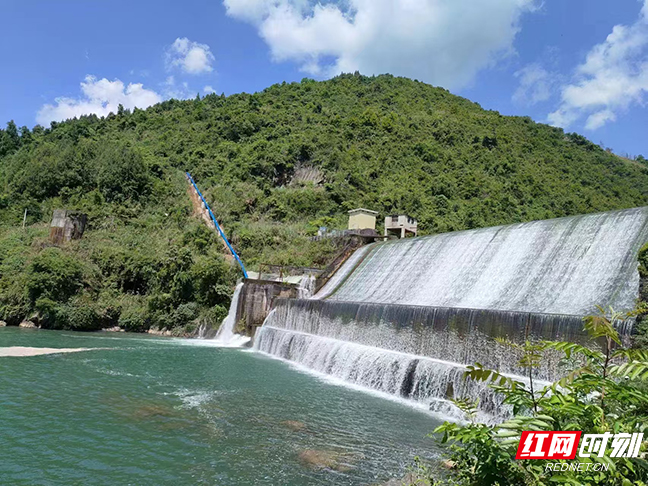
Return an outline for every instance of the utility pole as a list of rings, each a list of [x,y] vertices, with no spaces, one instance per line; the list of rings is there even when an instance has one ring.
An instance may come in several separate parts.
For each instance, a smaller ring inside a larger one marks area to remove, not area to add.
[[[28,211],[27,208],[25,208],[23,220],[22,227],[25,228],[26,220]]]

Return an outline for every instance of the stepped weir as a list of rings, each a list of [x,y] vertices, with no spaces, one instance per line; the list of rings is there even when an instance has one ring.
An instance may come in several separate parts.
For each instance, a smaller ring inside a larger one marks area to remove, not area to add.
[[[515,343],[540,339],[588,342],[583,330],[582,316],[596,312],[596,305],[609,306],[621,311],[633,310],[639,291],[637,252],[648,240],[648,207],[435,235],[369,245],[356,251],[312,299],[280,299],[255,336],[255,349],[353,384],[415,401],[435,411],[461,417],[449,398],[478,398],[482,421],[493,421],[505,417],[508,412],[486,385],[463,380],[465,366],[477,362],[526,382],[525,371],[518,366],[515,351],[494,339],[502,336]],[[557,356],[549,356],[541,368],[534,370],[534,379],[551,382],[561,374]],[[619,325],[620,332],[627,337],[633,328],[630,321]]]

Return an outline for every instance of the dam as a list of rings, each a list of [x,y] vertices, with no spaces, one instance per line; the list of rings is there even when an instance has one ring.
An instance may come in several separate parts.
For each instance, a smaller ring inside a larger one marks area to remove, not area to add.
[[[582,317],[595,313],[597,304],[620,311],[632,311],[639,293],[638,252],[648,240],[648,207],[639,208],[457,232],[371,244],[357,250],[311,299],[279,299],[254,338],[254,349],[347,382],[415,402],[436,412],[461,417],[450,398],[479,399],[480,420],[490,422],[506,417],[508,411],[485,384],[463,380],[464,367],[477,362],[525,382],[526,371],[518,366],[516,350],[495,340],[499,336],[517,344],[540,339],[587,343]],[[549,382],[561,375],[558,357],[548,355],[542,366],[534,371],[534,379]],[[618,324],[620,333],[627,337],[632,331],[632,321]]]

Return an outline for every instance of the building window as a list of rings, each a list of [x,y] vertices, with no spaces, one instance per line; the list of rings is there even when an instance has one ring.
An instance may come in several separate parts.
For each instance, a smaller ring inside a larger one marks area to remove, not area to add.
[[[397,223],[399,218],[398,216],[394,216],[390,217],[392,218],[392,223]]]

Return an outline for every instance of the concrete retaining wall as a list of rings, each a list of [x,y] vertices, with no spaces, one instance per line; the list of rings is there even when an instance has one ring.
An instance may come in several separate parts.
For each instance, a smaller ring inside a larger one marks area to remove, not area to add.
[[[297,298],[297,285],[273,281],[262,280],[246,279],[240,293],[237,311],[237,331],[253,337],[256,328],[261,326],[271,309],[273,302],[276,298]]]

